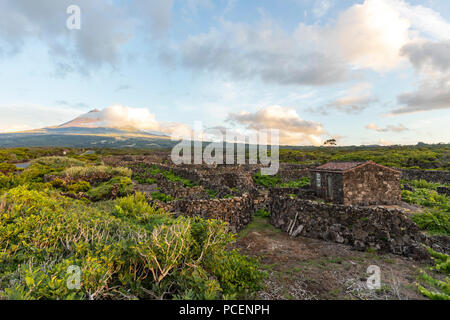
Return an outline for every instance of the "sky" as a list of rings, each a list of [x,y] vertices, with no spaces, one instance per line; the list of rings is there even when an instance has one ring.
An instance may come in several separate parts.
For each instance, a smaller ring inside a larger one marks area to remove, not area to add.
[[[137,124],[140,129],[165,131],[191,127],[200,120],[204,128],[231,128],[242,132],[270,128],[280,129],[280,144],[303,145],[321,145],[326,139],[335,138],[339,145],[450,143],[450,0],[279,0],[50,0],[0,0],[0,132],[13,132],[61,124],[95,108],[126,124]],[[71,16],[66,10],[71,4],[80,7],[80,29],[69,29],[66,22]]]

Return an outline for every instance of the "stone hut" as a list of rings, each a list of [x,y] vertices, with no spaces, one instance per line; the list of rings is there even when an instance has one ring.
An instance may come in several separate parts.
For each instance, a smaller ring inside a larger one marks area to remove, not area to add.
[[[311,177],[311,186],[318,196],[329,202],[347,205],[379,205],[398,204],[401,200],[400,172],[391,168],[377,164],[372,161],[366,162],[330,162],[315,168],[310,171]]]

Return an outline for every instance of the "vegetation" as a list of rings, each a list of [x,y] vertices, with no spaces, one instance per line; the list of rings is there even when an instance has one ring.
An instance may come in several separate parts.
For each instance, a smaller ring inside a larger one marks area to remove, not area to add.
[[[216,197],[218,193],[218,191],[209,189],[207,189],[205,190],[212,199]]]
[[[420,228],[432,234],[450,235],[450,200],[447,196],[438,194],[435,190],[441,185],[438,183],[432,183],[422,180],[416,180],[414,181],[402,181],[402,183],[413,187],[415,191],[402,190],[402,197],[403,201],[413,204],[423,206],[426,208],[423,212],[414,214],[411,218]]]
[[[429,268],[429,270],[434,276],[430,275],[421,269],[420,281],[421,280],[425,283],[418,284],[418,288],[419,292],[431,299],[436,300],[450,300],[450,280],[448,276],[450,275],[450,256],[445,254],[434,251],[430,248],[427,248],[432,258],[435,262],[434,266]],[[438,279],[435,277],[439,275],[442,279],[443,274],[445,276],[445,280]]]
[[[255,214],[256,217],[266,218],[270,217],[270,212],[269,212],[263,208],[261,208],[257,210]]]
[[[159,192],[153,192],[152,191],[151,196],[153,200],[158,200],[163,202],[166,203],[174,200],[174,199],[171,195],[167,195],[163,193]]]
[[[184,186],[189,187],[193,187],[195,184],[191,181],[187,179],[180,177],[175,174],[170,170],[163,170],[156,166],[148,166],[144,164],[137,167],[133,172],[133,179],[140,184],[145,183],[152,184],[157,182],[158,177],[162,177],[168,181],[173,182],[178,182],[176,181],[182,182]]]
[[[17,174],[9,172],[0,173],[0,255],[0,298],[15,299],[229,299],[246,297],[260,289],[264,274],[259,269],[258,262],[228,248],[235,239],[225,222],[198,218],[176,217],[149,204],[143,194],[133,192],[130,169],[112,168],[94,163],[90,160],[52,158],[34,160],[30,167]],[[65,196],[66,191],[73,194],[84,193],[88,196],[79,199]],[[160,193],[151,195],[169,202],[170,196]],[[179,180],[171,174],[166,174],[169,179]]]
[[[274,187],[283,188],[301,188],[310,185],[310,177],[303,177],[300,179],[287,182],[282,182],[281,178],[277,175],[272,176],[266,175],[262,175],[258,171],[253,177],[255,184],[262,186],[266,188],[276,188]]]
[[[278,186],[282,188],[300,188],[305,187],[310,185],[310,177],[302,177],[301,179],[297,180],[295,180],[279,184]]]
[[[282,182],[278,175],[271,176],[269,175],[261,175],[260,171],[259,173],[258,171],[253,177],[255,184],[260,185],[266,188],[271,188],[275,187]]]
[[[380,164],[392,167],[414,169],[433,169],[450,170],[450,145],[431,145],[419,144],[416,146],[400,146],[382,147],[378,146],[368,147],[315,147],[293,148],[283,148],[279,150],[280,157],[280,161],[289,163],[308,164],[322,164],[331,161],[365,161],[372,160]]]

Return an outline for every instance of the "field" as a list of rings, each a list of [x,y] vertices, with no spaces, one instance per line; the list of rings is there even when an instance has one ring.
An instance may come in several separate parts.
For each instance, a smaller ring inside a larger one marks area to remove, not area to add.
[[[224,221],[176,214],[165,209],[165,205],[181,197],[161,187],[177,186],[181,191],[207,199],[231,199],[244,193],[237,188],[219,189],[179,176],[175,172],[135,161],[133,165],[119,162],[113,165],[105,160],[108,156],[117,155],[123,159],[133,156],[163,157],[168,152],[163,150],[125,149],[24,148],[0,149],[0,297],[4,299],[307,299],[449,299],[449,256],[430,250],[434,265],[393,255],[374,252],[357,252],[344,245],[299,237],[291,238],[268,223],[270,213],[263,209],[255,210],[252,222],[237,234],[230,233]],[[403,168],[449,170],[449,146],[435,146],[372,148],[319,148],[308,150],[280,149],[280,157],[284,163],[317,164],[332,160],[374,160],[382,164]],[[439,187],[449,188],[450,184],[403,180],[402,199],[411,212],[410,218],[429,235],[449,236],[450,199],[436,191]],[[278,176],[268,177],[255,174],[252,178],[260,193],[264,194],[269,187],[302,188],[310,184],[307,177],[285,181]],[[365,288],[368,266],[374,264],[382,267],[382,289],[375,291]],[[19,168],[14,164],[28,162],[27,168]]]

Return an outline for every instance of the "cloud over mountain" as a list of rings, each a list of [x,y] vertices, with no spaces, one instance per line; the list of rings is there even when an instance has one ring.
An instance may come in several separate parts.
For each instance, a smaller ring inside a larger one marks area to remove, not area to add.
[[[326,133],[325,132],[321,124],[310,121],[303,120],[297,113],[295,109],[278,106],[271,106],[255,112],[253,113],[245,111],[242,111],[238,113],[230,113],[227,119],[227,121],[245,126],[248,130],[278,129],[279,131],[281,144],[290,144],[297,145],[301,143],[305,143],[315,145],[319,145],[323,142],[319,135]]]

